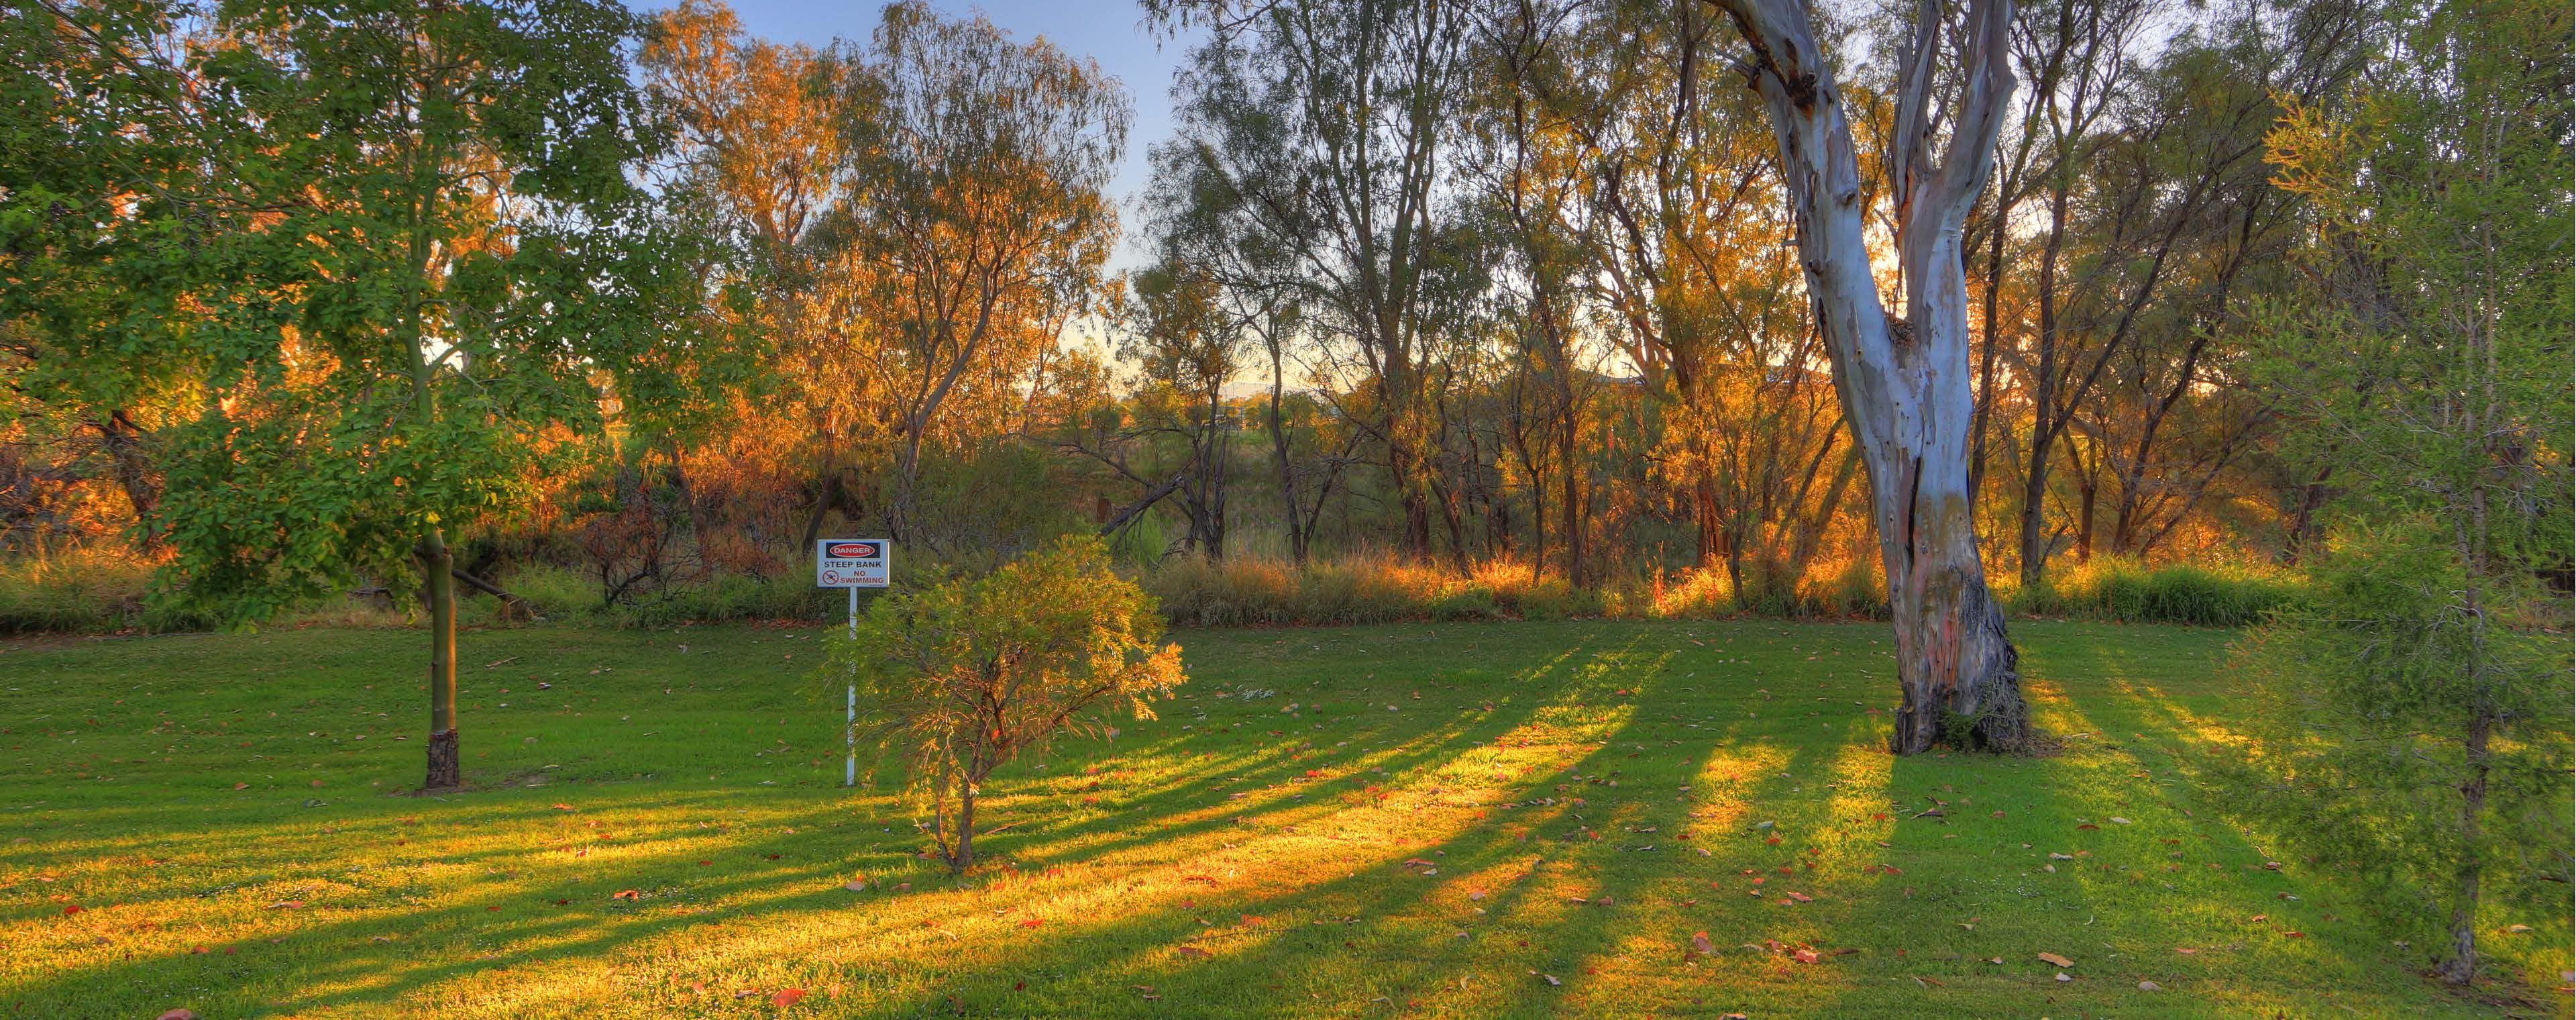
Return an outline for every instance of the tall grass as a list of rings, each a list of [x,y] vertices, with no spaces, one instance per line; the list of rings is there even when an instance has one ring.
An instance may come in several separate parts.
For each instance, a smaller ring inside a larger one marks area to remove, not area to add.
[[[1161,557],[1157,534],[1125,550],[1134,571],[1174,625],[1200,627],[1346,625],[1410,621],[1543,620],[1578,618],[1886,618],[1887,606],[1876,562],[1866,557],[1816,565],[1798,579],[1750,581],[1740,592],[1721,570],[1700,570],[1615,578],[1585,589],[1521,562],[1489,561],[1464,574],[1383,555],[1348,555],[1299,568],[1279,559],[1241,555],[1219,564],[1189,555]],[[2299,596],[2302,581],[2289,571],[2248,566],[2148,565],[2129,560],[2105,558],[2057,569],[2042,585],[2022,590],[2000,577],[1998,594],[2012,614],[2231,627],[2252,625]],[[530,563],[499,579],[547,620],[649,628],[692,622],[837,620],[843,594],[814,588],[802,570],[765,576],[719,575],[607,604],[596,579],[569,567]],[[0,633],[205,630],[218,621],[177,617],[147,607],[152,566],[120,551],[74,551],[0,561]],[[312,607],[275,624],[289,626],[404,626],[418,621],[413,608],[351,599]],[[462,605],[469,626],[508,623],[498,600],[471,594]],[[905,563],[907,575],[946,568],[918,561]]]
[[[0,561],[0,633],[130,630],[146,626],[144,600],[152,568],[128,555],[101,550],[76,548]]]
[[[1766,580],[1737,591],[1722,572],[1709,570],[1614,580],[1579,590],[1553,573],[1534,572],[1524,563],[1492,562],[1464,574],[1376,555],[1320,561],[1301,569],[1277,560],[1239,557],[1220,563],[1178,556],[1145,570],[1141,583],[1161,600],[1165,614],[1175,625],[1203,627],[1317,625],[1492,619],[1772,617],[1776,618],[1884,619],[1888,612],[1883,580],[1874,560],[1862,558],[1817,565],[1798,578]],[[2045,587],[1999,592],[2015,614],[2232,627],[2256,623],[2299,593],[2296,575],[2247,567],[2147,566],[2128,561],[2098,560],[2063,572]]]
[[[2274,610],[2290,604],[2303,593],[2300,576],[2282,569],[2240,565],[2146,564],[2126,558],[2098,558],[2086,563],[2057,569],[2036,586],[2005,591],[2006,607],[2020,616],[2071,617],[2223,627],[2248,626],[2262,621]]]
[[[1801,617],[1870,617],[1886,613],[1873,566],[1865,563],[1835,566],[1776,596],[1740,600],[1722,572],[1708,570],[1615,579],[1579,589],[1554,572],[1535,571],[1526,563],[1495,561],[1479,565],[1463,576],[1445,568],[1373,555],[1314,562],[1302,569],[1278,560],[1238,557],[1219,564],[1195,557],[1177,557],[1145,570],[1141,584],[1160,599],[1167,618],[1182,626],[1334,625],[1432,620],[1611,618],[1712,618],[1747,614]]]

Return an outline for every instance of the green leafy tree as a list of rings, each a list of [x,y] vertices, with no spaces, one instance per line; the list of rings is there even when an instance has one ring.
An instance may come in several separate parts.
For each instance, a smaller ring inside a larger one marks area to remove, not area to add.
[[[251,137],[258,128],[241,104],[204,89],[198,67],[208,11],[164,0],[37,1],[0,8],[0,380],[29,418],[51,418],[59,436],[94,430],[149,540],[160,489],[156,431],[205,396],[194,383],[212,337],[275,326],[274,309],[259,303],[221,300],[215,273],[262,274],[282,252],[257,229],[264,203],[250,183],[204,157],[224,139]]]
[[[11,78],[8,133],[78,137],[95,111],[136,110],[126,139],[98,150],[94,167],[69,158],[29,162],[30,186],[62,215],[102,216],[94,232],[30,227],[26,210],[8,217],[13,266],[45,269],[42,278],[9,280],[11,308],[32,309],[53,339],[48,374],[171,379],[198,399],[162,436],[168,483],[154,519],[174,551],[160,597],[167,606],[254,622],[366,578],[418,577],[432,632],[427,787],[461,782],[455,691],[456,592],[448,537],[525,505],[549,455],[603,430],[610,407],[631,423],[665,427],[711,408],[708,394],[739,383],[750,371],[723,299],[728,255],[689,214],[686,194],[654,195],[639,183],[666,135],[644,104],[622,53],[638,24],[621,6],[596,0],[266,0],[206,8],[142,5],[41,7],[10,22],[12,45],[29,48],[50,31],[54,74]],[[81,323],[112,319],[118,328],[102,339],[80,339]],[[133,297],[105,292],[138,277],[148,285]]]
[[[993,770],[1027,752],[1041,752],[1063,731],[1115,735],[1101,711],[1124,704],[1140,719],[1154,718],[1149,702],[1185,681],[1178,645],[1160,644],[1164,624],[1155,600],[1109,568],[1105,546],[1095,537],[1068,536],[977,579],[953,579],[921,590],[877,599],[859,624],[856,640],[842,645],[820,675],[835,680],[855,672],[862,686],[863,725],[874,733],[882,749],[908,765],[910,787],[932,814],[928,829],[952,872],[972,865],[976,802]]]
[[[2307,458],[2333,464],[2346,496],[2340,538],[2322,565],[2317,604],[2285,615],[2250,643],[2279,707],[2263,749],[2282,785],[2294,835],[2322,855],[2388,880],[2393,918],[2442,918],[2441,976],[2456,985],[2477,975],[2480,907],[2497,899],[2567,915],[2570,669],[2564,639],[2530,632],[2533,623],[2564,619],[2564,603],[2541,583],[2569,564],[2569,323],[2576,313],[2569,238],[2576,216],[2568,188],[2572,113],[2565,78],[2570,52],[2562,11],[2526,0],[2450,0],[2397,6],[2380,69],[2334,105],[2293,105],[2266,140],[2278,186],[2310,199],[2320,222],[2311,264],[2323,302],[2270,309],[2270,381],[2297,403]]]

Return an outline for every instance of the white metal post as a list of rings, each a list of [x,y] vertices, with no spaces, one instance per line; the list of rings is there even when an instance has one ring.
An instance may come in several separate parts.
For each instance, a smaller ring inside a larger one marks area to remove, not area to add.
[[[845,739],[848,755],[845,765],[845,787],[855,787],[856,765],[855,737],[856,695],[855,676],[857,665],[853,657],[853,674],[848,689]],[[857,587],[847,588],[848,602],[848,633],[853,644],[857,637],[856,614],[858,604]]]

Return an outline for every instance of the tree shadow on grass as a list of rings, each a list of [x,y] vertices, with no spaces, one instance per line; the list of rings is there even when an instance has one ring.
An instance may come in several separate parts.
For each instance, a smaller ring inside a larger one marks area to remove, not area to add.
[[[512,955],[507,962],[521,966],[600,953],[700,923],[700,917],[615,916],[622,908],[572,908],[562,916],[510,923],[498,931],[480,923],[492,909],[524,906],[526,891],[466,896],[425,915],[416,908],[294,928],[285,934],[288,953],[303,947],[342,944],[399,926],[409,933],[456,932],[458,937],[540,947]],[[380,1000],[490,967],[486,958],[424,966],[410,955],[338,951],[334,960],[296,972],[306,989],[272,1004],[304,1009]],[[719,917],[836,906],[849,900],[833,880],[846,858],[795,868],[762,868],[720,880],[690,880],[682,891],[693,901],[758,896],[717,910]],[[38,1000],[72,1001],[82,989],[127,985],[150,978],[156,969],[219,962],[172,953],[104,965],[61,968],[23,990]],[[1506,730],[1525,710],[1507,697],[1475,722],[1445,724],[1373,757],[1371,764],[1399,772],[1453,754],[1477,732]],[[153,849],[183,854],[206,845],[264,847],[288,837],[279,824],[223,827],[184,838],[144,841]],[[540,867],[556,847],[499,847],[474,852],[427,854],[440,866],[500,870]],[[1084,849],[1091,858],[1117,854],[1140,845],[1241,824],[1212,814],[1178,830],[1162,827]],[[1184,775],[1154,794],[1140,798],[1124,817],[1156,817],[1174,812],[1200,781]],[[275,853],[245,862],[236,856],[224,866],[243,875],[240,882],[295,881],[291,860]],[[725,843],[726,855],[786,856],[811,847],[811,837]],[[537,824],[546,808],[503,806],[500,818],[481,813],[463,825],[471,829]],[[1272,759],[1220,762],[1249,778],[1274,779],[1289,773],[1296,763]],[[788,806],[762,824],[811,824],[842,809],[830,805]],[[1044,837],[1051,841],[1120,829],[1121,816],[1103,816],[1085,823],[1058,827]],[[1281,796],[1258,803],[1224,805],[1230,813],[1276,815],[1300,807]],[[262,948],[262,939],[211,942],[209,957]],[[687,799],[714,813],[729,806],[722,791],[705,791]],[[376,818],[376,839],[403,831],[397,821]],[[1321,803],[1303,807],[1312,818],[1338,809]],[[805,891],[783,895],[760,895],[778,887]]]

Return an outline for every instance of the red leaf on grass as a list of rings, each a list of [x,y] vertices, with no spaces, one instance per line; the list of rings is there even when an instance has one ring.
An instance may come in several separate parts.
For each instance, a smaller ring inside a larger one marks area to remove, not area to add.
[[[613,894],[611,899],[630,900],[640,900],[640,891],[633,889],[626,889]]]
[[[76,904],[65,906],[62,912],[64,916],[74,915],[85,911],[86,908]]]
[[[779,991],[771,997],[771,1004],[776,1007],[784,1008],[793,1005],[808,994],[807,990],[791,988]]]

